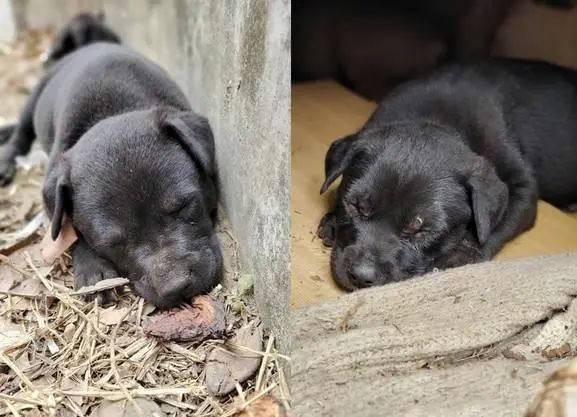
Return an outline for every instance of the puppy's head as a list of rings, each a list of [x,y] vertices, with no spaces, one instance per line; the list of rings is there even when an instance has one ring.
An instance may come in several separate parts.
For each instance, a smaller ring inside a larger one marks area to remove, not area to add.
[[[337,141],[329,149],[325,160],[326,180],[321,189],[322,193],[342,174],[342,180],[337,193],[333,249],[331,260],[333,274],[340,285],[350,290],[401,280],[438,268],[468,263],[480,259],[482,246],[501,219],[508,202],[508,190],[487,160],[475,154],[467,148],[454,132],[426,123],[416,126],[400,124],[363,132]]]
[[[222,258],[213,227],[217,206],[213,136],[207,120],[191,112],[181,112],[173,110],[134,112],[104,120],[87,131],[73,148],[66,152],[49,171],[44,186],[44,198],[49,211],[52,215],[53,238],[57,238],[64,213],[71,221],[77,233],[100,256],[112,262],[121,274],[129,278],[135,291],[149,301],[160,306],[169,307],[198,294],[210,291],[218,281],[221,272]]]
[[[120,43],[120,37],[104,23],[104,14],[81,13],[76,16],[58,33],[48,54],[44,62],[45,67],[48,67],[65,56],[84,46],[88,45],[95,42],[103,42]]]

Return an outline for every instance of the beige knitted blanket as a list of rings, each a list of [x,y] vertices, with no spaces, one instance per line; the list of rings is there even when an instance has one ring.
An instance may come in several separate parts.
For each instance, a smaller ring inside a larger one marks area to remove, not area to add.
[[[560,395],[556,414],[547,413],[538,401],[551,396],[538,396],[545,380],[557,369],[567,364],[577,346],[577,254],[563,254],[513,261],[498,261],[463,267],[377,288],[357,292],[293,312],[293,344],[291,385],[295,416],[369,416],[494,417],[525,416],[533,400],[532,416],[570,417],[571,395]]]

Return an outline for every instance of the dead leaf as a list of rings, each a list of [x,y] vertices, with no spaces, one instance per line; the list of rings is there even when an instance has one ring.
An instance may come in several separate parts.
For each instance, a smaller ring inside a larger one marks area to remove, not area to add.
[[[259,368],[262,358],[260,354],[255,353],[239,348],[228,348],[217,346],[207,356],[207,363],[205,369],[205,380],[208,390],[214,395],[220,396],[225,395],[231,392],[235,389],[235,382],[242,383],[253,375]],[[261,351],[262,345],[262,324],[256,325],[254,321],[238,330],[236,335],[231,341],[233,345],[243,346],[253,351]]]
[[[4,236],[3,239],[7,242],[0,246],[0,253],[7,255],[18,249],[31,243],[36,239],[38,230],[42,226],[44,214],[41,212],[36,215],[31,221],[18,231]]]
[[[7,292],[13,288],[16,284],[16,280],[14,276],[5,276],[2,274],[0,274],[1,277],[2,275],[2,279],[0,279],[0,294],[6,293]],[[2,272],[2,270],[0,267],[0,272]]]
[[[35,298],[47,293],[46,292],[46,289],[40,280],[32,278],[26,278],[15,287],[10,290],[10,293],[16,295],[26,297]]]
[[[512,349],[505,349],[507,350],[503,351],[503,356],[508,359],[511,359],[520,361],[524,361],[527,359],[526,358],[523,354]]]
[[[259,398],[250,403],[245,409],[234,415],[234,417],[288,417],[285,409],[273,395],[266,395]]]
[[[30,335],[23,329],[23,327],[2,318],[0,318],[0,352],[5,352],[27,343],[32,339]]]
[[[70,220],[65,217],[59,234],[56,240],[52,240],[50,231],[47,231],[41,244],[42,246],[42,259],[49,264],[53,264],[78,238]]]
[[[129,317],[125,317],[129,307],[116,308],[118,307],[114,306],[101,310],[99,314],[99,322],[106,325],[111,326],[120,323],[124,316],[125,321]]]
[[[11,299],[10,308],[11,310],[16,311],[30,311],[34,309],[34,304],[32,300],[28,298],[13,296]]]
[[[220,301],[209,295],[202,295],[194,298],[191,307],[180,309],[176,309],[166,312],[162,312],[145,320],[143,324],[143,330],[145,334],[165,340],[191,341],[200,342],[207,339],[218,339],[224,337],[226,326],[226,321],[224,307]]]
[[[118,287],[123,286],[129,283],[129,280],[126,278],[117,277],[119,278],[115,278],[105,279],[100,281],[93,285],[80,288],[80,289],[71,293],[71,295],[83,295],[95,293],[111,289]]]
[[[552,348],[548,349],[542,351],[542,356],[548,359],[559,359],[564,358],[570,356],[570,355],[572,351],[571,347],[569,343],[566,343],[556,348]]]
[[[149,417],[162,417],[166,416],[157,403],[152,400],[143,398],[135,398],[134,401],[140,409],[142,411],[137,410],[131,402],[125,400],[119,401],[104,401],[95,408],[90,415],[92,417],[140,417],[144,416]]]
[[[86,381],[78,382],[66,376],[61,382],[60,389],[66,391],[80,391],[88,389]],[[72,396],[69,398],[79,406],[82,406],[86,398],[82,396]]]

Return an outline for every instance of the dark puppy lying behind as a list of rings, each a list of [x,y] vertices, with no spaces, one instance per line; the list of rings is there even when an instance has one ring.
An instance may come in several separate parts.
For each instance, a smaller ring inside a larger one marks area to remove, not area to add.
[[[101,42],[120,43],[121,41],[118,35],[104,24],[104,15],[101,13],[98,14],[82,13],[76,16],[58,33],[44,62],[44,69],[48,68],[63,57],[71,53],[80,48],[96,42]],[[0,144],[4,144],[8,140],[16,128],[15,124],[0,126]]]
[[[62,226],[69,218],[79,237],[72,252],[76,287],[90,285],[104,278],[127,276],[136,293],[158,306],[172,306],[194,295],[209,291],[219,280],[222,259],[213,227],[217,203],[213,136],[207,120],[193,112],[184,94],[161,68],[125,47],[109,43],[95,43],[70,54],[54,65],[41,80],[26,104],[14,133],[0,155],[0,177],[3,183],[9,182],[14,174],[14,157],[28,152],[35,137],[39,137],[49,156],[43,190],[45,205],[52,219],[53,240],[57,238]]]
[[[45,63],[45,67],[48,67],[66,55],[80,48],[96,42],[101,42],[120,43],[120,39],[118,35],[104,24],[104,16],[102,13],[98,14],[82,13],[76,16],[58,33],[48,54]]]
[[[318,232],[326,243],[333,246],[331,262],[333,274],[340,285],[349,290],[401,280],[438,268],[444,268],[491,259],[505,243],[534,225],[538,196],[562,209],[577,201],[577,73],[545,63],[505,60],[447,66],[426,78],[403,84],[383,101],[367,123],[358,133],[334,142],[326,155],[326,181],[322,187],[322,193],[342,174],[334,211],[324,216]]]

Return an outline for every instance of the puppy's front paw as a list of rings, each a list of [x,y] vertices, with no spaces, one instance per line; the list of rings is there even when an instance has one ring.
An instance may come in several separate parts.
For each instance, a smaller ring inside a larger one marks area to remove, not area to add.
[[[114,267],[107,261],[101,258],[94,256],[88,256],[86,253],[79,256],[73,256],[74,284],[75,290],[79,290],[80,288],[95,285],[96,283],[105,279],[115,278],[119,276]],[[99,305],[105,305],[113,303],[117,301],[117,296],[114,289],[98,293]],[[88,298],[90,300],[94,299],[94,295],[89,295]]]
[[[0,156],[0,186],[5,186],[9,184],[13,179],[16,172],[16,164],[14,159],[10,157],[4,157]]]
[[[335,239],[336,215],[333,213],[327,213],[321,220],[317,231],[317,235],[321,238],[324,245],[329,247],[333,246]]]

